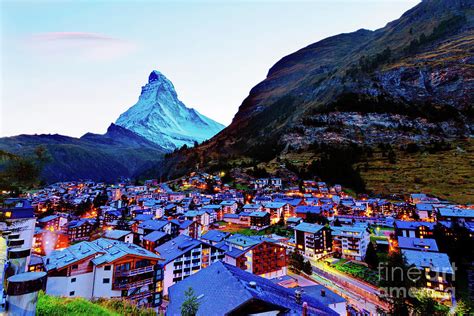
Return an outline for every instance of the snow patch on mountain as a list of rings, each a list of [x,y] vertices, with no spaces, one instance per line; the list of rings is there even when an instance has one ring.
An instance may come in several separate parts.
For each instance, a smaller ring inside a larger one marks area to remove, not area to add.
[[[148,84],[142,87],[141,94],[137,103],[130,108],[117,119],[116,124],[132,131],[140,135],[164,148],[172,150],[180,147],[184,145],[192,146],[195,141],[200,142],[207,140],[222,130],[224,126],[201,114],[194,109],[188,108],[179,100],[173,84],[162,74],[154,69],[149,76]]]

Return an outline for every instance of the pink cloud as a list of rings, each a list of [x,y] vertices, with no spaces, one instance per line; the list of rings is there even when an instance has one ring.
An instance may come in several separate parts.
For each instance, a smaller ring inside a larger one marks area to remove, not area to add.
[[[77,57],[89,60],[97,60],[101,61],[118,59],[126,56],[136,50],[136,45],[132,42],[97,33],[77,32],[49,32],[47,33],[40,33],[34,34],[26,39],[27,48],[32,49],[37,53],[52,56]]]

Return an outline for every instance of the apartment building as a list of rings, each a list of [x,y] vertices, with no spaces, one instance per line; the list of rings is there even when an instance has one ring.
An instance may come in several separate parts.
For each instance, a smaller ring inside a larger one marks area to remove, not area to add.
[[[365,257],[368,245],[370,241],[370,235],[366,227],[362,226],[359,227],[355,226],[343,226],[339,227],[335,226],[331,226],[331,230],[333,251],[340,253],[342,257],[347,259],[363,261]]]
[[[224,258],[224,251],[216,247],[199,240],[183,235],[179,235],[179,236],[163,244],[155,249],[155,251],[160,257],[164,259],[163,266],[163,295],[167,296],[169,287],[215,262]]]
[[[329,228],[321,225],[303,222],[295,226],[294,232],[295,236],[296,249],[300,252],[308,256],[313,257],[318,257],[323,255],[331,251],[332,247],[331,232]]]

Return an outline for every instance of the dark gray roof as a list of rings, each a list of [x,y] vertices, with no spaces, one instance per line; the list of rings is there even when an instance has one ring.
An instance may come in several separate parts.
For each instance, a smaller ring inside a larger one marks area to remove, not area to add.
[[[340,303],[346,301],[346,299],[325,287],[326,286],[320,285],[315,285],[311,286],[299,287],[303,292],[315,298],[323,303],[327,305]],[[324,297],[322,293],[322,292],[324,291]]]
[[[215,242],[219,242],[225,239],[230,236],[230,233],[217,230],[211,230],[201,236],[202,239],[211,241]]]
[[[180,309],[182,304],[185,299],[184,293],[187,289],[192,288],[199,300],[200,305],[196,316],[206,315],[224,315],[240,307],[247,302],[257,300],[277,307],[282,311],[279,315],[302,315],[302,304],[298,304],[294,297],[294,289],[287,289],[261,277],[252,274],[233,266],[220,262],[217,262],[169,288],[170,302],[167,309],[166,315],[180,315]],[[308,315],[339,315],[326,306],[322,302],[307,294],[302,293],[302,302],[308,303]],[[250,282],[256,282],[255,288],[251,287]],[[218,298],[218,304],[215,303]]]
[[[160,231],[154,231],[143,237],[144,241],[145,240],[154,242],[159,240],[168,235],[166,232]]]
[[[160,256],[160,257],[165,259],[164,264],[166,264],[181,256],[187,252],[199,246],[203,242],[184,235],[180,235],[175,238],[155,248],[155,250]]]

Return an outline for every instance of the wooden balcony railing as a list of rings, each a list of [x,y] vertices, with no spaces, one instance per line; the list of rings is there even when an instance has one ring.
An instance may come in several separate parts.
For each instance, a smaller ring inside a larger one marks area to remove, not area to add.
[[[153,278],[149,278],[147,279],[146,279],[131,283],[128,283],[114,284],[114,290],[122,290],[135,288],[145,286],[153,283]]]
[[[145,273],[151,272],[154,270],[154,266],[152,265],[150,266],[148,266],[140,268],[130,270],[122,271],[116,271],[115,274],[116,277],[123,277],[132,276]]]

